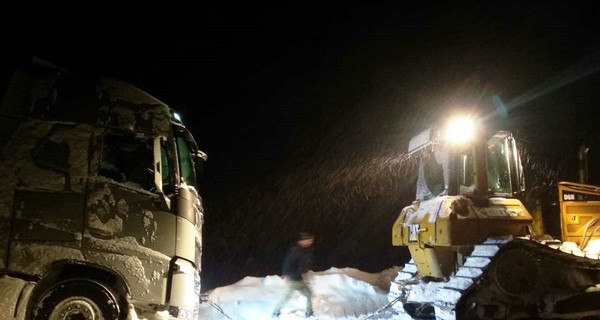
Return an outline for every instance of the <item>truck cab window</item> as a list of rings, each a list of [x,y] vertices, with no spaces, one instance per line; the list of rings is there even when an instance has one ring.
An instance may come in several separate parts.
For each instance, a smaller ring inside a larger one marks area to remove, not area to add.
[[[58,171],[68,173],[70,169],[69,159],[70,149],[68,142],[64,141],[58,142],[49,139],[45,139],[34,149],[33,154],[34,161],[38,164],[42,166],[54,169]]]
[[[99,173],[99,175],[103,176],[133,188],[138,188],[150,191],[154,189],[153,176],[153,141],[150,139],[136,137],[130,134],[107,134],[104,138],[102,149],[102,158]]]
[[[172,167],[170,158],[169,158],[167,149],[165,145],[161,143],[161,171],[162,183],[163,189],[172,185],[171,175]]]
[[[176,141],[178,150],[180,171],[182,180],[187,184],[196,187],[196,175],[193,156],[192,151],[187,140],[182,137],[178,137]]]

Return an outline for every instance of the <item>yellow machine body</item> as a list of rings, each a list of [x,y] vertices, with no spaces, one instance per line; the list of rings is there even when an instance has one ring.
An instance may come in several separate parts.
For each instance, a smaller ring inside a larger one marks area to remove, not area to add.
[[[528,211],[518,199],[504,198],[492,198],[483,206],[477,206],[468,198],[461,196],[445,196],[414,203],[403,209],[393,227],[393,246],[407,246],[416,265],[421,275],[439,278],[446,278],[453,272],[457,262],[456,259],[461,247],[475,245],[490,237],[510,234],[517,236],[526,234],[527,226],[531,224],[533,220]]]
[[[599,233],[600,229],[600,187],[591,185],[568,182],[560,182],[558,187],[561,218],[561,237],[563,241],[567,241],[574,242],[580,246],[587,243],[591,240],[600,239]]]

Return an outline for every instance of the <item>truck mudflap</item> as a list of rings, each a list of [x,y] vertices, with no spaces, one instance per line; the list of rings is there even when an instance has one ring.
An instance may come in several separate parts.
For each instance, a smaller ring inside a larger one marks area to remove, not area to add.
[[[28,301],[32,291],[35,286],[35,283],[12,277],[6,275],[0,278],[0,320],[24,320],[26,314]]]
[[[171,316],[180,319],[197,319],[199,315],[200,301],[200,279],[199,272],[192,263],[184,259],[176,258],[171,264],[171,275],[169,305],[169,312]]]
[[[491,238],[476,246],[457,270],[447,281],[429,281],[419,278],[415,265],[409,262],[391,284],[389,300],[400,297],[400,302],[394,305],[397,311],[410,317],[448,320],[461,319],[524,319],[533,318],[578,319],[585,317],[600,317],[600,306],[597,302],[600,298],[600,260],[566,253],[554,247],[534,240],[518,238],[514,239],[506,238]]]

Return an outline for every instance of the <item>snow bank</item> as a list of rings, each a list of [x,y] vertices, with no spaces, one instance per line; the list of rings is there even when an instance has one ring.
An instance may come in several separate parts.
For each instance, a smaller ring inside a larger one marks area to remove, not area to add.
[[[388,303],[387,294],[387,288],[392,277],[398,272],[394,268],[380,273],[373,274],[350,268],[331,268],[325,271],[317,272],[311,271],[304,275],[306,281],[313,294],[312,301],[315,314],[315,318],[324,320],[333,319],[361,319],[374,312]],[[208,293],[208,299],[222,308],[223,312],[232,319],[239,320],[249,320],[270,319],[275,305],[285,291],[285,283],[280,276],[271,275],[263,278],[255,277],[247,277],[232,285],[217,288]],[[296,291],[281,312],[280,320],[304,318],[305,298]],[[200,319],[227,319],[227,317],[205,302],[201,308]],[[386,317],[375,317],[371,319],[383,319]]]
[[[316,272],[311,271],[304,275],[307,283],[313,293],[314,319],[324,320],[339,319],[353,320],[364,319],[388,303],[387,290],[380,288],[389,286],[389,281],[396,275],[400,268],[394,268],[378,273],[369,273],[350,268],[331,268],[325,271]],[[270,319],[275,305],[282,295],[285,289],[285,283],[280,276],[272,275],[263,278],[257,277],[247,277],[232,285],[217,288],[208,293],[209,302],[202,303],[198,319],[207,320],[253,320]],[[280,320],[304,319],[305,298],[296,291],[281,312]],[[17,292],[24,282],[19,280],[15,282],[7,282],[0,286],[0,305],[7,310],[15,309],[11,304]],[[127,320],[174,320],[167,311],[153,312],[136,311],[130,304]],[[398,315],[394,315],[389,311],[378,314],[368,319],[398,319]],[[219,312],[218,308],[222,308],[223,313]]]
[[[576,243],[567,241],[563,242],[559,248],[560,250],[564,252],[582,257],[585,257],[593,259],[600,259],[600,239],[596,239],[588,242],[587,246],[582,250],[578,246]]]
[[[130,304],[128,308],[129,308],[128,316],[126,320],[173,320],[176,318],[171,318],[168,313],[167,311],[154,312],[150,313],[141,313],[139,316],[132,305]]]

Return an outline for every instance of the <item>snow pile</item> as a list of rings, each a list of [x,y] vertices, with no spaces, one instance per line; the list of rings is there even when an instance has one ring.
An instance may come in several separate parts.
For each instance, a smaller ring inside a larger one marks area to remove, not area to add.
[[[139,316],[131,303],[128,307],[129,309],[128,316],[126,320],[174,320],[175,318],[170,317],[167,311],[154,312],[142,313]]]
[[[434,281],[428,282],[419,281],[418,283],[410,287],[410,291],[407,298],[408,302],[414,301],[429,302],[434,302],[439,289],[444,286],[447,282],[438,282]]]
[[[590,240],[584,250],[588,255],[591,255],[596,257],[600,256],[600,239],[596,239],[594,240]]]
[[[312,291],[313,295],[312,299],[314,312],[314,318],[326,320],[331,319],[360,319],[365,318],[388,303],[387,294],[387,288],[391,280],[398,270],[394,269],[387,270],[381,273],[373,274],[350,268],[338,269],[334,267],[322,272],[308,272],[305,276],[305,280]],[[234,284],[228,286],[217,288],[208,293],[208,299],[220,307],[226,315],[235,320],[249,320],[270,319],[275,305],[285,291],[285,283],[280,276],[271,275],[263,278],[255,277],[247,277]],[[299,292],[295,292],[281,311],[280,319],[293,319],[304,318],[306,300]],[[200,318],[213,320],[228,318],[209,304],[205,302],[201,307]],[[384,315],[370,319],[385,319]]]
[[[596,239],[588,242],[587,246],[582,250],[578,246],[576,243],[567,241],[563,242],[559,248],[561,251],[582,257],[587,257],[592,259],[596,259],[600,258],[600,239]]]
[[[332,268],[321,272],[309,272],[305,275],[305,279],[313,294],[314,319],[326,320],[337,319],[355,320],[360,319],[399,319],[390,310],[371,315],[388,303],[387,288],[391,280],[398,272],[400,268],[392,268],[379,273],[369,273],[350,268]],[[232,285],[217,288],[208,293],[208,302],[204,302],[201,307],[198,319],[207,320],[251,320],[270,319],[275,305],[282,296],[285,289],[285,283],[280,276],[271,275],[263,278],[255,277],[247,277]],[[13,303],[24,281],[10,278],[8,282],[0,278],[0,305],[6,310],[13,310]],[[304,319],[306,299],[296,291],[281,311],[280,320]],[[136,311],[130,303],[127,320],[174,320],[167,311],[153,312]],[[221,308],[222,313],[217,309]]]

